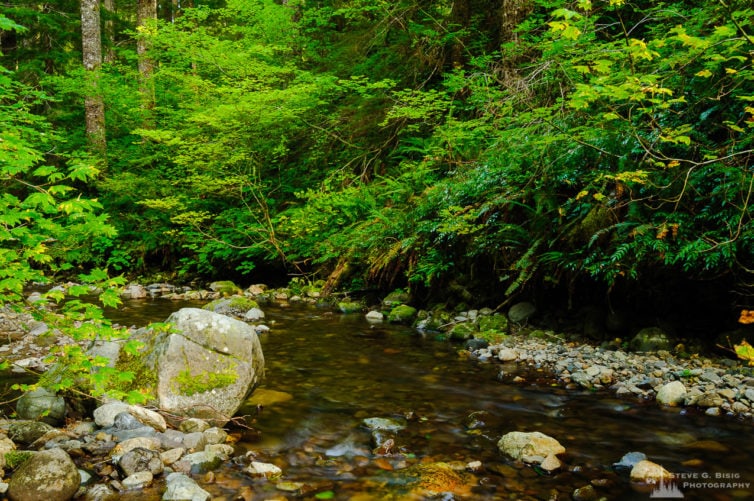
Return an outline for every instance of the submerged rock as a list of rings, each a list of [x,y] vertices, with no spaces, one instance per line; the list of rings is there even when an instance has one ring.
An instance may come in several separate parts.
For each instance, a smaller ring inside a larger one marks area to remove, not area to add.
[[[648,460],[642,460],[635,464],[632,469],[630,475],[631,481],[636,482],[655,484],[665,480],[671,480],[674,475],[660,465]]]
[[[501,452],[515,459],[527,462],[540,464],[550,455],[556,455],[564,453],[566,450],[557,440],[540,432],[521,432],[516,431],[505,434],[499,441],[497,445]]]
[[[167,475],[167,488],[162,497],[162,501],[206,501],[210,499],[211,495],[200,487],[193,479],[182,473],[175,472]]]

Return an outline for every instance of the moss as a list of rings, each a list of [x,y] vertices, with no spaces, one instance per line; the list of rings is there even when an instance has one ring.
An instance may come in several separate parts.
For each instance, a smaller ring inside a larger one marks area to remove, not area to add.
[[[9,451],[4,454],[5,463],[5,467],[9,469],[14,469],[18,467],[32,457],[33,452],[27,451],[20,451],[12,450],[14,451]]]
[[[488,329],[474,334],[474,338],[482,339],[492,344],[498,344],[504,340],[509,336],[505,333],[494,329]]]
[[[203,393],[219,388],[229,386],[237,381],[238,376],[234,368],[229,368],[221,372],[205,372],[201,374],[192,374],[189,369],[183,370],[173,381],[175,391],[186,396],[191,396],[196,394]]]
[[[236,296],[229,298],[222,298],[212,301],[204,306],[204,310],[215,311],[217,307],[222,306],[226,308],[231,308],[235,310],[240,310],[247,311],[253,308],[258,308],[259,306],[256,301],[244,296]]]
[[[363,305],[358,302],[347,301],[343,301],[338,303],[338,308],[341,312],[346,314],[359,312],[363,309]]]
[[[242,292],[240,288],[236,284],[231,281],[217,281],[210,284],[210,289],[224,296],[231,296]]]
[[[156,398],[154,390],[157,386],[158,380],[156,372],[152,369],[148,367],[141,356],[121,353],[115,366],[119,372],[129,372],[133,374],[133,378],[129,381],[120,381],[116,379],[110,383],[108,390],[114,390],[119,392],[128,393],[135,390],[142,390],[149,394],[152,398]]]
[[[410,323],[415,317],[417,313],[416,308],[403,304],[393,307],[388,316],[388,321],[391,322],[406,323]]]

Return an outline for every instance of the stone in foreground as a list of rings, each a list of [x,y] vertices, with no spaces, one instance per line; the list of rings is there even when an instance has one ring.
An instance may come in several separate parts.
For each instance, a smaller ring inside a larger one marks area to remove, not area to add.
[[[7,496],[13,501],[66,501],[72,498],[78,490],[81,478],[77,468],[67,453],[58,447],[36,453],[16,470],[11,478]]]
[[[158,377],[157,396],[160,409],[175,415],[205,419],[218,426],[224,424],[233,416],[260,381],[264,373],[264,359],[260,342],[254,329],[244,322],[202,309],[184,308],[172,314],[167,321],[174,329],[158,333],[149,357],[149,365],[155,367]]]

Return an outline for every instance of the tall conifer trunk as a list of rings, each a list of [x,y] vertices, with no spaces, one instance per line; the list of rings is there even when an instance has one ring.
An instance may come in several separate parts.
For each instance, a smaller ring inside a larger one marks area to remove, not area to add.
[[[157,0],[138,0],[137,15],[137,30],[140,32],[137,41],[138,68],[140,77],[140,90],[142,101],[142,106],[145,111],[145,125],[151,124],[151,113],[155,106],[154,83],[153,85],[154,62],[148,55],[148,51],[150,47],[149,39],[149,35],[146,31],[157,18]]]
[[[115,58],[114,48],[115,44],[114,18],[115,12],[115,0],[103,0],[103,4],[106,14],[104,25],[105,37],[107,41],[107,48],[104,54],[104,63],[110,63],[114,62]]]
[[[104,162],[106,158],[106,138],[104,102],[100,91],[98,74],[102,64],[102,51],[99,0],[81,0],[81,24],[83,64],[87,74],[87,86],[85,98],[85,117],[87,138],[93,151],[99,155]]]

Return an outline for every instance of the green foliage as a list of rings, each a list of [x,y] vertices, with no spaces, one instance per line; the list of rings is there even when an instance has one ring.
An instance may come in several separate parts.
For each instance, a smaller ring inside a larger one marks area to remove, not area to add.
[[[1,209],[0,290],[17,297],[24,283],[42,278],[41,269],[59,272],[77,265],[133,273],[165,268],[186,275],[252,274],[269,264],[301,276],[327,280],[322,287],[406,286],[443,291],[462,290],[469,282],[503,297],[518,294],[539,283],[572,284],[582,278],[613,286],[668,271],[692,279],[744,277],[754,268],[752,210],[754,127],[753,9],[744,2],[653,2],[533,0],[500,17],[508,2],[459,2],[291,2],[231,0],[221,5],[207,3],[135,32],[131,7],[119,10],[116,59],[103,67],[101,85],[108,112],[108,171],[98,173],[82,151],[83,72],[77,68],[76,35],[62,32],[60,21],[75,3],[62,1],[60,12],[41,12],[38,5],[24,4],[0,17],[0,28],[20,30],[15,23],[30,25],[25,40],[12,55],[30,88],[8,73],[0,73],[2,140]],[[147,110],[139,98],[135,38],[148,39],[154,63],[155,107]],[[47,33],[67,46],[46,70],[38,45]],[[92,315],[82,303],[71,302],[71,312]],[[44,155],[56,146],[60,156]]]

